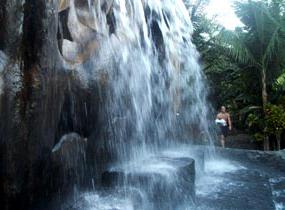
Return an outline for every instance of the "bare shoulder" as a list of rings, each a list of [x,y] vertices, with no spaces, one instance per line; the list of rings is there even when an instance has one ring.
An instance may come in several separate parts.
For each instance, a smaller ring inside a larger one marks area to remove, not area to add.
[[[222,116],[222,113],[218,113],[217,116],[219,118],[223,117]]]

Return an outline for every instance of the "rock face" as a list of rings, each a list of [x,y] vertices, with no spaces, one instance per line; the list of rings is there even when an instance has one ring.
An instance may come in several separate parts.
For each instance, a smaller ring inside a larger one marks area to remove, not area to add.
[[[0,95],[4,94],[3,93],[4,83],[2,74],[3,74],[4,69],[7,64],[7,57],[1,50],[0,53]]]
[[[58,173],[63,173],[58,165],[59,161],[54,161],[57,152],[52,150],[64,134],[75,132],[83,139],[93,135],[87,145],[93,145],[93,141],[100,135],[97,120],[99,98],[96,80],[92,87],[85,88],[79,78],[77,72],[68,70],[60,53],[59,44],[60,40],[59,29],[64,18],[59,19],[58,1],[34,0],[19,1],[11,0],[0,2],[0,113],[0,193],[0,209],[31,209],[35,205],[41,205],[41,201],[61,192],[60,186],[67,186],[64,184],[58,185],[58,174],[54,173],[54,168],[59,168]],[[73,147],[69,147],[68,141],[64,141],[59,150],[66,159],[68,154],[74,152]],[[73,161],[70,168],[77,168]],[[67,136],[73,139],[77,139],[73,136]]]
[[[19,208],[29,208],[29,201],[35,202],[36,198],[36,194],[41,195],[46,193],[48,181],[49,156],[50,150],[54,143],[54,132],[48,132],[56,129],[56,125],[54,119],[58,118],[59,110],[63,95],[58,90],[56,75],[59,70],[59,60],[57,56],[56,48],[56,16],[52,9],[52,4],[44,1],[23,1],[1,1],[1,11],[4,11],[4,20],[5,24],[2,35],[2,39],[1,50],[8,56],[8,61],[3,71],[4,92],[1,96],[1,113],[6,113],[1,116],[1,123],[0,127],[1,137],[1,161],[3,165],[1,172],[1,179],[4,180],[1,184],[1,191],[4,207],[8,209]],[[48,113],[47,107],[51,105],[51,97],[58,99],[55,103],[53,107],[59,106]],[[10,78],[16,78],[18,71],[21,75],[17,84],[12,85]],[[53,87],[47,92],[47,87]],[[13,88],[17,85],[20,88]]]
[[[56,144],[52,150],[52,164],[54,168],[52,172],[57,172],[58,176],[57,182],[59,186],[67,192],[70,191],[69,186],[75,185],[79,185],[83,183],[84,173],[86,170],[86,153],[87,139],[81,137],[76,133],[71,133],[63,136],[57,144]]]
[[[195,163],[193,159],[189,158],[173,158],[159,157],[155,158],[147,159],[139,163],[135,163],[125,166],[121,166],[113,168],[110,170],[103,173],[102,178],[102,182],[105,187],[123,187],[119,185],[124,183],[124,187],[128,186],[132,189],[138,189],[143,196],[137,200],[142,200],[143,209],[160,209],[169,210],[182,208],[184,205],[190,207],[188,206],[194,205],[195,199]]]

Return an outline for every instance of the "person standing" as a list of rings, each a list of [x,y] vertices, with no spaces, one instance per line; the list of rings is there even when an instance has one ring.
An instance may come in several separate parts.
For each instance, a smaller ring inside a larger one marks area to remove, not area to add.
[[[226,106],[221,106],[220,112],[217,114],[216,121],[215,121],[217,125],[218,125],[220,130],[219,131],[221,145],[224,149],[225,147],[225,140],[228,134],[228,132],[232,130],[232,124],[231,120],[230,115],[227,111],[225,107]]]

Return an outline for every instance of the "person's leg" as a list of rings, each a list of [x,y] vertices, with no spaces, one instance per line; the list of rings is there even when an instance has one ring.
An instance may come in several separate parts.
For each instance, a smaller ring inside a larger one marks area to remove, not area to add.
[[[222,134],[220,138],[221,138],[221,144],[222,148],[225,148],[225,136]]]

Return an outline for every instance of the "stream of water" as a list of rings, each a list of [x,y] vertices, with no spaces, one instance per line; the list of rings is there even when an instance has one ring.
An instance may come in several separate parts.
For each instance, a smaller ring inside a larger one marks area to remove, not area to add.
[[[195,202],[195,169],[190,152],[178,156],[174,153],[181,153],[182,144],[188,145],[195,141],[211,144],[211,135],[208,125],[209,112],[206,100],[207,93],[202,72],[198,62],[198,54],[191,40],[193,29],[188,11],[181,0],[141,0],[87,1],[71,0],[68,19],[68,26],[73,41],[64,40],[62,48],[66,64],[76,69],[80,75],[83,84],[89,84],[96,80],[102,81],[107,87],[103,94],[105,104],[101,109],[101,117],[104,119],[109,136],[107,147],[112,153],[114,158],[114,163],[109,169],[110,173],[121,176],[113,187],[114,191],[105,195],[95,187],[96,193],[88,193],[83,196],[86,201],[80,204],[82,209],[132,209],[157,210],[192,209]],[[170,148],[180,148],[171,153],[166,153]],[[199,162],[195,166],[199,171]]]

